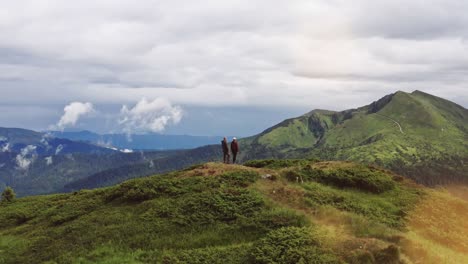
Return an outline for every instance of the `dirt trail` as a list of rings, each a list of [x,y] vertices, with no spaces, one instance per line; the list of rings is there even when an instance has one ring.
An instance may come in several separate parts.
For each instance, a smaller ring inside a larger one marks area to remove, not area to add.
[[[387,116],[376,113],[376,115],[378,115],[388,119],[394,122],[398,126],[401,133],[404,134],[405,134],[402,128],[402,127],[399,122]]]

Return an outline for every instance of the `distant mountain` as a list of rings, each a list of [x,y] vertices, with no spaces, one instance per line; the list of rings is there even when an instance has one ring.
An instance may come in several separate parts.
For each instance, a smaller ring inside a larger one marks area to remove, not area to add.
[[[20,196],[49,193],[61,191],[65,184],[94,174],[100,171],[116,167],[137,163],[142,163],[177,153],[177,151],[156,151],[141,153],[126,153],[88,143],[66,139],[56,138],[47,133],[40,133],[29,130],[13,128],[0,128],[0,191],[7,185],[12,186]]]
[[[68,139],[78,141],[85,141],[104,146],[112,146],[121,149],[155,150],[187,149],[190,149],[202,146],[216,143],[220,140],[221,136],[201,136],[179,135],[147,134],[138,134],[129,136],[125,134],[106,134],[102,135],[88,131],[72,132],[66,132],[53,131],[48,132],[55,137]]]
[[[340,112],[321,110],[314,110],[302,116],[286,120],[275,126],[266,130],[258,135],[241,140],[244,149],[242,159],[245,160],[274,157],[299,157],[310,156],[328,160],[350,160],[370,164],[375,164],[391,169],[425,184],[429,185],[462,181],[468,182],[468,110],[452,102],[418,91],[412,93],[396,92],[366,106]]]
[[[134,163],[104,170],[101,171],[87,177],[76,180],[65,185],[63,191],[66,192],[75,191],[83,189],[93,189],[93,188],[109,186],[122,182],[128,179],[168,172],[175,170],[179,170],[188,167],[192,165],[210,161],[219,161],[222,156],[221,148],[215,145],[207,145],[209,146],[200,147],[195,149],[179,151],[173,155],[164,156],[157,159],[148,159],[142,162]]]
[[[17,128],[0,128],[0,152],[15,152],[19,153],[23,152],[33,152],[38,155],[51,155],[75,153],[80,153],[107,154],[115,152],[115,150],[83,142],[79,142],[66,139],[58,138],[46,133],[41,133],[29,130]]]

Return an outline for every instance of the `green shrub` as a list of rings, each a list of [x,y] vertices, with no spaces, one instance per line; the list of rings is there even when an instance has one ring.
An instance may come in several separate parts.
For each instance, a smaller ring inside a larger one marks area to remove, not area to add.
[[[310,222],[305,215],[297,214],[296,212],[289,209],[272,207],[274,208],[266,209],[264,208],[252,216],[250,217],[244,217],[242,216],[237,219],[237,224],[241,230],[257,234],[259,235],[264,234],[272,230],[277,229],[283,227],[295,226],[296,227],[302,227],[310,225]]]
[[[387,247],[387,248],[375,253],[374,256],[375,254],[376,263],[383,264],[399,264],[401,263],[400,258],[400,251],[398,247],[394,245],[391,245]]]
[[[232,172],[229,172],[222,175],[219,178],[221,182],[227,184],[231,186],[244,187],[246,187],[253,183],[259,178],[259,174],[255,172],[249,171],[236,171]]]
[[[34,218],[34,215],[24,210],[14,210],[16,211],[12,211],[9,215],[9,219],[14,220],[12,221],[19,225],[20,225]]]
[[[376,264],[374,255],[370,252],[366,250],[357,250],[353,252],[352,252],[349,257],[346,258],[346,261],[351,264]]]
[[[168,196],[177,196],[181,194],[185,191],[182,187],[183,183],[181,179],[172,179],[165,177],[160,176],[158,180],[156,180],[153,178],[137,179],[128,181],[121,184],[114,188],[107,196],[107,200],[110,201],[117,199],[130,202],[140,202],[152,199],[159,197]]]
[[[265,227],[269,230],[271,230],[283,227],[292,226],[299,227],[303,227],[309,225],[309,222],[305,215],[300,215],[293,211],[289,209],[281,208],[273,208],[267,211],[263,211],[258,215],[256,220],[261,224],[261,226]]]
[[[293,177],[301,176],[304,181],[315,181],[341,188],[353,188],[368,192],[379,194],[393,189],[396,187],[396,183],[391,176],[382,172],[362,167],[330,170],[326,171],[310,167],[306,167],[297,172],[288,172],[286,178],[291,181]]]
[[[311,167],[307,166],[306,168],[302,168],[290,169],[283,172],[283,175],[288,181],[293,182],[314,181],[321,181],[327,177],[327,176],[323,170],[315,169]]]
[[[312,182],[302,185],[306,191],[305,199],[308,204],[313,207],[328,205],[338,209],[358,214],[364,216],[373,221],[379,222],[387,226],[399,228],[403,227],[405,219],[406,213],[415,203],[420,195],[416,192],[398,188],[383,194],[377,194],[361,192],[352,189],[348,190],[342,190]]]
[[[310,163],[311,162],[316,160],[294,159],[266,159],[264,160],[255,160],[247,161],[244,165],[249,167],[260,168],[265,168],[276,169],[289,167],[296,166],[303,166]]]
[[[12,202],[15,199],[16,195],[14,191],[11,187],[6,187],[2,193],[2,201],[8,202]]]
[[[258,241],[254,246],[251,252],[251,262],[261,264],[276,264],[315,263],[340,263],[340,261],[330,252],[322,247],[320,240],[315,231],[308,228],[289,227],[285,227],[270,232],[263,238]]]
[[[163,263],[172,264],[180,263],[195,264],[203,264],[207,263],[214,264],[226,264],[249,263],[248,254],[251,247],[249,244],[243,244],[241,245],[227,246],[215,247],[211,247],[189,250],[184,250],[177,252],[166,253],[163,257]]]
[[[391,176],[387,174],[377,171],[373,171],[366,169],[340,169],[335,172],[329,173],[331,183],[339,187],[350,187],[374,193],[382,193],[394,189],[396,185]]]
[[[183,171],[189,171],[202,168],[206,165],[202,163],[200,164],[195,164],[188,167],[182,170]]]
[[[118,199],[118,200],[130,202],[140,202],[161,197],[177,197],[186,193],[194,193],[202,192],[208,188],[218,188],[222,185],[236,187],[246,187],[255,182],[259,177],[258,173],[247,171],[232,171],[216,177],[209,178],[205,177],[198,177],[180,178],[172,177],[167,175],[163,176],[157,176],[141,179],[130,180],[119,185],[112,190],[107,196],[107,200],[110,201]]]
[[[386,248],[382,249],[375,249],[371,251],[360,249],[354,251],[349,254],[346,258],[346,262],[352,264],[399,264],[406,263],[401,261],[400,256],[400,251],[398,247],[394,245],[391,245]]]
[[[171,221],[179,225],[188,226],[196,224],[201,225],[205,225],[210,224],[216,221],[229,222],[233,221],[241,217],[250,217],[261,211],[264,204],[263,199],[258,195],[249,190],[241,189],[226,189],[222,191],[216,191],[197,194],[187,197],[178,201],[174,201],[174,207],[171,211],[175,211],[175,215],[172,217]]]

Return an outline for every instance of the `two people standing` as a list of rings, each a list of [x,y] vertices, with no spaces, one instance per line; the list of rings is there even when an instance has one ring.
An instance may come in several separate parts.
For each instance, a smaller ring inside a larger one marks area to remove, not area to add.
[[[230,158],[228,142],[226,137],[223,137],[225,138],[221,141],[222,145],[223,155],[223,159],[224,163],[229,164],[230,162]],[[233,164],[236,163],[237,153],[238,155],[239,149],[239,145],[236,138],[234,137],[231,143],[231,151],[233,155]]]

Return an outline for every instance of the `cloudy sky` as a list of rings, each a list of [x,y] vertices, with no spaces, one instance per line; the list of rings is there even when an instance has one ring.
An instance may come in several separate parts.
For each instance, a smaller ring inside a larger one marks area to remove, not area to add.
[[[318,108],[341,110],[366,104],[392,92],[422,90],[454,101],[468,108],[468,1],[460,0],[379,0],[306,0],[302,1],[240,0],[233,1],[125,0],[17,0],[2,2],[0,10],[0,126],[37,129],[86,129],[102,132],[138,133],[150,131],[175,134],[216,135],[250,135],[282,120]]]

